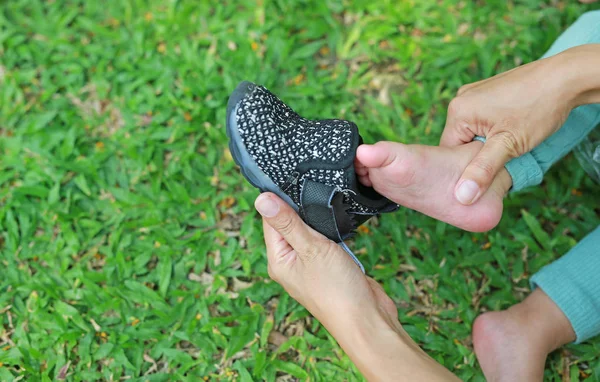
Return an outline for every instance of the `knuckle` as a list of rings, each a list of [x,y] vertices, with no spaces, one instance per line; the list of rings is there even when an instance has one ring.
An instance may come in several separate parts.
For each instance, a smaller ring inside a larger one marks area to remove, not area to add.
[[[330,240],[328,240],[320,243],[320,256],[325,259],[330,257],[334,255],[334,254],[339,248],[337,244]]]
[[[316,240],[306,247],[303,255],[303,259],[306,263],[310,263],[314,262],[318,258],[324,258],[330,255],[333,251],[336,245],[336,244],[329,240]]]
[[[322,244],[326,247],[323,249],[322,256],[324,257],[328,257],[332,256],[335,252],[339,250],[339,248],[337,244],[332,241],[328,240],[328,241]]]
[[[457,93],[457,96],[459,96],[463,94],[471,88],[471,85],[467,84],[460,87]]]
[[[295,229],[296,226],[296,222],[294,218],[290,216],[286,216],[278,222],[278,231],[284,236],[291,234]]]
[[[491,163],[487,161],[482,159],[483,160],[479,160],[474,164],[477,168],[479,173],[484,177],[486,184],[491,180],[494,178],[496,172],[495,168]]]
[[[304,262],[311,263],[319,256],[319,248],[318,244],[310,244],[312,245],[308,245],[305,249],[302,257],[303,257]]]
[[[462,97],[461,99],[459,95],[450,101],[450,102],[448,106],[448,115],[457,115],[463,107],[463,102]]]
[[[504,147],[506,153],[511,157],[517,157],[525,153],[524,146],[521,139],[519,137],[512,129],[507,129],[497,134],[493,137]]]
[[[499,123],[498,124],[501,129],[499,132],[510,132],[514,130],[518,123],[518,120],[514,117],[510,115],[505,115],[498,121]]]

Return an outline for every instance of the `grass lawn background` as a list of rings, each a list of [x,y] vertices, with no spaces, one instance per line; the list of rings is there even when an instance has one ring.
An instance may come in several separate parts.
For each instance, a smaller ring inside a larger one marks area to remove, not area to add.
[[[368,143],[381,139],[436,145],[445,121],[446,107],[461,85],[482,79],[540,57],[558,35],[584,11],[599,8],[574,1],[502,0],[478,1],[210,1],[174,0],[122,1],[0,0],[0,341],[0,380],[199,380],[362,380],[361,376],[325,329],[268,277],[260,224],[252,205],[257,192],[243,180],[226,149],[225,108],[229,92],[244,78],[265,85],[306,117],[339,117],[355,120]],[[486,234],[466,233],[407,209],[368,224],[351,245],[369,272],[395,300],[404,327],[425,350],[464,380],[483,381],[471,346],[471,323],[480,312],[506,308],[528,295],[528,277],[565,252],[600,223],[599,190],[571,156],[552,169],[542,186],[508,198],[500,227]],[[568,347],[551,354],[546,368],[547,381],[600,380],[600,339]]]

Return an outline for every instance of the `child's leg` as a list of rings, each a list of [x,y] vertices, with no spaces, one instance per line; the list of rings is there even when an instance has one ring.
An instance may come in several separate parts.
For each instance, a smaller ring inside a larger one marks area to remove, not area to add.
[[[527,187],[540,184],[544,175],[550,167],[568,153],[586,137],[593,128],[600,124],[600,104],[579,106],[571,112],[566,122],[559,130],[530,152],[509,162],[506,167],[513,180],[512,191],[518,191]],[[600,43],[600,11],[592,11],[583,15],[557,39],[550,49],[542,58],[549,57],[576,46],[593,43]]]
[[[575,342],[579,343],[600,334],[600,225],[566,255],[543,268],[530,279],[533,288],[538,287],[544,291],[562,311],[569,320],[577,337]]]
[[[504,311],[485,313],[476,320],[473,330],[473,342],[478,359],[487,379],[497,381],[542,380],[545,362],[547,354],[567,343],[575,341],[580,342],[600,334],[600,244],[600,225],[564,256],[538,272],[531,280],[534,292],[522,302]]]
[[[487,379],[497,381],[542,380],[545,362],[548,353],[565,344],[574,341],[581,342],[600,333],[600,238],[600,226],[564,256],[532,276],[531,283],[535,291],[522,302],[504,311],[485,313],[476,320],[473,330],[473,340],[477,356]],[[574,109],[562,128],[529,153],[513,160],[506,165],[513,182],[513,191],[539,184],[550,167],[574,148],[595,127],[600,123],[600,104],[584,106]],[[590,43],[600,43],[600,11],[586,13],[558,39],[544,57],[548,57],[575,46]]]

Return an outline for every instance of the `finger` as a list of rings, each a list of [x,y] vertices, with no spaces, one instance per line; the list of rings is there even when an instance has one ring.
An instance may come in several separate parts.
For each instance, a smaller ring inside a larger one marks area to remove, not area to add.
[[[263,217],[263,228],[265,243],[267,251],[267,255],[269,263],[275,264],[278,257],[285,255],[287,251],[292,249],[282,236],[266,222]]]
[[[463,109],[471,110],[471,105],[465,106],[464,98],[459,98],[457,97],[451,101],[448,107],[448,110],[446,122],[440,141],[440,146],[451,147],[461,145],[470,142],[475,137],[475,133],[473,132],[469,123],[459,116],[464,115]]]
[[[270,226],[294,249],[298,252],[301,256],[306,253],[312,253],[316,242],[318,242],[325,237],[318,234],[302,221],[298,215],[290,206],[275,195],[271,193],[263,193],[257,199],[254,206],[263,217],[266,223]]]
[[[356,174],[360,176],[363,176],[367,174],[368,173],[368,169],[367,168],[357,157],[354,162],[355,170]]]
[[[440,141],[440,146],[448,147],[452,147],[461,145],[472,141],[475,135],[469,128],[468,124],[463,124],[459,127],[454,121],[447,121],[441,136]]]
[[[355,167],[355,171],[357,175],[362,176],[364,176],[368,174],[368,168],[366,167],[362,166],[360,167]]]
[[[287,278],[286,267],[283,265],[291,263],[296,254],[296,253],[293,249],[278,232],[273,229],[263,218],[263,227],[265,242],[267,250],[268,268],[268,273],[269,277],[277,282],[281,282],[282,278]]]
[[[365,166],[368,168],[379,168],[387,166],[394,162],[398,157],[399,150],[394,150],[392,145],[403,145],[399,143],[383,142],[379,142],[374,145],[362,145],[358,147],[356,155],[357,159]]]
[[[455,197],[462,205],[470,205],[476,202],[487,190],[492,183],[495,177],[508,161],[514,157],[513,151],[509,149],[506,141],[501,134],[497,134],[488,139],[479,152],[466,168],[458,182],[455,191]]]
[[[359,182],[365,186],[368,187],[373,187],[373,184],[368,175],[368,174],[364,176],[359,176]]]
[[[457,146],[468,143],[472,141],[476,135],[475,130],[475,126],[472,127],[470,124],[464,121],[457,121],[453,119],[452,120],[448,119],[446,124],[442,133],[440,140],[440,146],[450,147]]]

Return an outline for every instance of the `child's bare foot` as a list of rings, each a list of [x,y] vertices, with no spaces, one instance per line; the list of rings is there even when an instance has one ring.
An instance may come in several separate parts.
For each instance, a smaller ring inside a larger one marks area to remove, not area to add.
[[[416,210],[434,218],[468,231],[481,232],[494,228],[501,218],[503,206],[502,199],[512,184],[510,176],[505,170],[499,175],[486,193],[474,205],[466,206],[455,200],[454,189],[463,171],[471,160],[480,149],[483,143],[475,141],[468,144],[452,148],[432,146],[412,145],[390,142],[380,142],[374,145],[363,145],[358,148],[355,167],[361,183],[375,188],[378,192],[402,206]]]
[[[575,340],[575,334],[569,322],[562,312],[542,290],[537,289],[522,302],[504,311],[486,313],[477,318],[473,327],[473,343],[478,360],[488,382],[542,381],[546,357],[552,351],[565,344]]]

